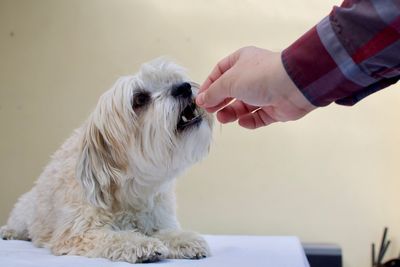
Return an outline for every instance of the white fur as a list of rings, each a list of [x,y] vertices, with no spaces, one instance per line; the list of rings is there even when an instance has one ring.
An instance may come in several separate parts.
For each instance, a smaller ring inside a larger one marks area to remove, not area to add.
[[[189,80],[182,68],[166,60],[159,59],[143,65],[137,75],[120,78],[112,88],[102,95],[95,109],[83,126],[76,130],[73,134],[52,157],[51,161],[40,176],[32,190],[22,196],[15,206],[6,225],[0,229],[0,235],[5,239],[14,239],[31,240],[35,245],[49,248],[55,255],[81,255],[91,257],[103,257],[111,260],[133,262],[154,261],[164,258],[200,258],[209,255],[209,249],[203,238],[197,234],[180,230],[175,211],[174,179],[190,166],[204,157],[208,153],[211,137],[212,117],[203,111],[201,124],[182,131],[177,131],[177,125],[183,105],[179,98],[171,96],[171,88],[175,85]],[[151,102],[139,109],[132,108],[132,100],[136,93],[146,91],[151,95]],[[198,88],[193,88],[194,96]]]

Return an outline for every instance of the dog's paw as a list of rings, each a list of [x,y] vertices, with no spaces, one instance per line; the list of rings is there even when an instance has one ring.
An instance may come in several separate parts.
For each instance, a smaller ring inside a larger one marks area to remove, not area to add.
[[[157,235],[169,249],[169,253],[168,258],[185,259],[199,259],[204,258],[210,256],[210,250],[206,241],[198,234],[193,232],[173,231],[164,231]]]
[[[10,229],[9,230],[7,226],[4,226],[0,228],[0,238],[4,240],[14,240],[19,239],[17,234],[14,230]]]
[[[136,262],[141,263],[147,263],[154,262],[167,258],[169,251],[167,247],[159,240],[154,238],[150,238],[152,239],[146,239],[135,248],[136,256]]]
[[[92,251],[88,254],[83,254],[81,255],[92,257],[102,257],[107,258],[113,261],[125,261],[131,263],[144,263],[155,262],[167,258],[169,251],[167,247],[159,240],[155,238],[145,237],[147,238],[127,238],[112,240],[109,242],[101,244],[97,250]]]
[[[155,262],[167,258],[169,251],[167,247],[158,239],[146,236],[136,232],[129,232],[121,233],[105,231],[106,232],[94,231],[86,235],[82,235],[78,237],[68,237],[66,240],[60,239],[51,246],[52,253],[56,255],[74,255],[85,256],[91,258],[105,258],[110,260],[119,262],[123,261],[131,263]]]

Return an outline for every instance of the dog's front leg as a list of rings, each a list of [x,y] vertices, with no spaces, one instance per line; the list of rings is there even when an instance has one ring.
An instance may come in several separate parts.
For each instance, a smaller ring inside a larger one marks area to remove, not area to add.
[[[54,239],[57,241],[51,246],[52,252],[56,255],[77,255],[96,258],[106,258],[115,261],[124,261],[132,263],[143,262],[154,262],[166,258],[169,253],[167,247],[158,239],[146,236],[138,232],[132,231],[117,231],[101,229],[96,230],[91,230],[78,236],[65,235],[65,238],[61,237]]]
[[[198,259],[210,256],[210,250],[207,243],[202,236],[197,233],[179,230],[161,230],[155,234],[154,237],[160,239],[169,250],[168,258],[183,259]]]

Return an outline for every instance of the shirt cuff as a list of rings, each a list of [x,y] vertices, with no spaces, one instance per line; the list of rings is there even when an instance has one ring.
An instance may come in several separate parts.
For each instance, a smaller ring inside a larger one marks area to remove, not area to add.
[[[358,67],[348,62],[347,54],[337,37],[328,17],[326,17],[318,24],[282,52],[282,62],[288,74],[305,97],[314,105],[319,107],[326,106],[337,100],[345,98],[365,88],[351,79],[363,79],[364,84],[371,81],[365,81],[367,77],[362,73],[356,72]],[[346,75],[348,71],[350,75]],[[361,78],[356,75],[361,75]]]

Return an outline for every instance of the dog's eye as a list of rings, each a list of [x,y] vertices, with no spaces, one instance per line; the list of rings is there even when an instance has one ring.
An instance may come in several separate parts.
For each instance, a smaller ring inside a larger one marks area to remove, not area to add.
[[[142,92],[133,96],[132,102],[132,106],[134,110],[135,109],[142,107],[147,104],[150,100],[150,95],[146,93]]]

